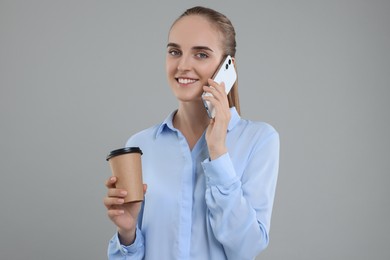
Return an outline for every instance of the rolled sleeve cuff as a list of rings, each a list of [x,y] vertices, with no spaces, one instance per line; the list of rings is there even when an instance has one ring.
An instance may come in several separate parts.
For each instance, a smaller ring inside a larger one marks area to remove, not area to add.
[[[139,249],[143,247],[142,234],[141,232],[137,227],[136,232],[136,238],[133,244],[126,246],[121,244],[119,238],[119,234],[117,233],[114,235],[110,242],[110,243],[117,248],[115,249],[119,251],[124,255],[132,255],[137,253]]]
[[[229,155],[227,152],[219,157],[211,161],[207,159],[202,162],[202,166],[206,177],[206,179],[209,185],[224,186],[229,186],[236,182],[238,178],[235,172],[235,170]]]

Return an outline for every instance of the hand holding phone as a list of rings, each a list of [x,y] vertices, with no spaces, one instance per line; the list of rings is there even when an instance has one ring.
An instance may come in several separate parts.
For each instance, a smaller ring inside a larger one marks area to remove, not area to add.
[[[221,84],[221,82],[224,82],[225,86],[225,90],[227,94],[233,86],[237,78],[237,76],[233,63],[232,57],[229,55],[224,59],[223,59],[217,70],[214,74],[212,78],[213,80],[219,84]],[[214,107],[210,102],[203,99],[204,96],[210,96],[213,94],[206,92],[205,91],[202,95],[202,99],[205,107],[207,111],[208,115],[211,119],[215,117],[215,111]]]

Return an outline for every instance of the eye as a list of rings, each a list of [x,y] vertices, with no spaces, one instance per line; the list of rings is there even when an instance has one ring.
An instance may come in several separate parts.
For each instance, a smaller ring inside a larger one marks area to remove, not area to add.
[[[167,52],[172,56],[179,56],[181,54],[179,50],[173,49],[171,49]]]
[[[201,59],[204,59],[210,57],[205,53],[200,52],[202,53],[197,53],[196,56],[197,57]]]

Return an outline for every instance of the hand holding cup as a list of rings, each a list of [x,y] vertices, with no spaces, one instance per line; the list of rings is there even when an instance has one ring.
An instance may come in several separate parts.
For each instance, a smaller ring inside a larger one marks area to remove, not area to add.
[[[137,147],[127,147],[110,152],[106,159],[110,164],[113,176],[107,180],[106,185],[108,192],[107,197],[104,198],[104,204],[108,211],[108,216],[118,228],[119,237],[122,244],[130,245],[134,240],[137,220],[146,189],[146,185],[143,184],[142,177],[142,172],[141,159],[142,151]]]

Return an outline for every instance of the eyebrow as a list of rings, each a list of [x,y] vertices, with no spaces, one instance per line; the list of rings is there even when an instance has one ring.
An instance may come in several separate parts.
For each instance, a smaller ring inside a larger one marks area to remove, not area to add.
[[[207,50],[213,52],[214,52],[213,50],[206,46],[195,46],[190,49],[197,50]],[[175,43],[169,43],[168,42],[167,47],[171,47],[180,48],[180,45]]]

